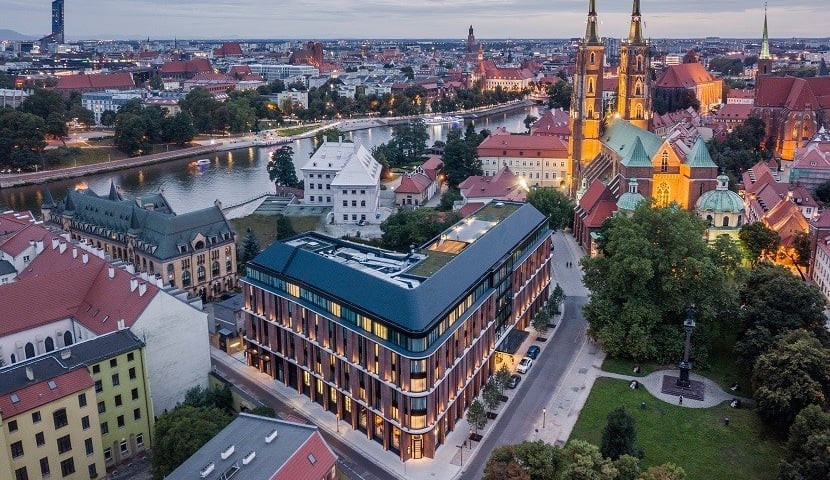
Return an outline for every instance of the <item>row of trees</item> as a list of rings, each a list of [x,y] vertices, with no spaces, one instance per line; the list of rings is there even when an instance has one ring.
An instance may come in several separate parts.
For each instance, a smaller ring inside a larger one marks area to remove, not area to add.
[[[641,465],[638,457],[630,454],[624,454],[614,458],[607,457],[597,446],[581,440],[572,441],[562,448],[538,440],[532,442],[528,441],[515,445],[507,445],[493,450],[484,470],[483,480],[684,480],[687,476],[681,467],[671,463],[646,468]]]
[[[431,108],[433,112],[447,113],[464,109],[470,109],[484,106],[493,105],[523,98],[529,92],[523,91],[505,90],[499,86],[492,90],[483,90],[479,85],[468,89],[456,89],[454,95],[448,95],[442,96],[434,100],[431,104]]]
[[[152,144],[165,142],[183,145],[191,141],[197,133],[194,127],[192,118],[187,111],[182,111],[173,116],[166,116],[166,109],[156,106],[143,107],[140,99],[134,99],[121,107],[115,117],[114,144],[120,150],[130,155],[139,155],[152,152]]]
[[[56,92],[37,88],[26,98],[18,109],[4,108],[0,109],[0,169],[29,169],[44,162],[43,152],[47,144],[45,139],[54,138],[63,141],[68,134],[68,122],[70,118],[87,125],[94,124],[94,116],[92,112],[81,107],[80,94],[75,93],[66,99]]]
[[[401,167],[422,160],[424,152],[427,148],[427,142],[429,138],[428,128],[423,119],[419,118],[393,127],[391,141],[372,147],[372,156],[386,168]]]
[[[774,141],[771,137],[766,139],[765,124],[761,119],[751,117],[742,124],[734,128],[723,141],[713,139],[708,142],[707,146],[714,162],[730,176],[733,184],[740,178],[743,172],[751,167],[759,161],[771,159],[774,151]]]

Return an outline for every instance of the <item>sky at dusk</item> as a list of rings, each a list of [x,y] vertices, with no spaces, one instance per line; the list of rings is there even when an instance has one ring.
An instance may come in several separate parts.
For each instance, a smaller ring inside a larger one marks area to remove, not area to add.
[[[66,38],[191,38],[465,38],[468,25],[473,23],[478,38],[567,38],[583,35],[588,0],[222,0],[65,0]],[[714,36],[751,38],[760,36],[763,22],[763,2],[758,0],[641,0],[647,36],[655,37],[691,37]],[[830,9],[826,0],[771,0],[769,4],[770,37],[830,37]],[[50,32],[51,5],[49,0],[0,0],[0,26],[36,37]],[[597,0],[601,36],[618,38],[626,35],[632,0]]]

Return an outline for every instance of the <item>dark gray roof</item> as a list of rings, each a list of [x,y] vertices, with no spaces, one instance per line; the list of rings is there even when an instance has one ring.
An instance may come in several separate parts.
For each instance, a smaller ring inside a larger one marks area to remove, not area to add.
[[[152,194],[132,199],[122,199],[113,185],[108,196],[103,197],[88,189],[68,192],[66,198],[54,206],[53,215],[67,215],[80,224],[80,228],[87,233],[104,238],[113,238],[120,237],[119,243],[126,243],[126,234],[136,235],[138,241],[137,249],[150,256],[163,260],[194,252],[192,242],[199,233],[207,239],[207,245],[233,242],[233,230],[218,205],[179,215],[175,214],[162,194]]]
[[[16,270],[12,264],[6,260],[0,260],[0,275],[6,275],[11,274],[16,272]]]
[[[407,288],[363,271],[355,269],[299,247],[294,247],[283,242],[276,242],[250,262],[253,266],[283,275],[327,293],[333,297],[359,307],[371,314],[398,326],[403,330],[414,333],[422,333],[426,331],[474,287],[475,283],[512,251],[514,247],[548,219],[530,204],[524,204],[453,258],[445,265],[414,288]],[[335,239],[324,237],[329,242],[340,242]]]
[[[77,343],[65,348],[51,352],[45,355],[22,361],[3,367],[0,371],[0,395],[17,391],[31,384],[54,378],[82,366],[92,365],[127,352],[143,347],[144,343],[128,329],[123,329],[85,341]],[[31,367],[34,374],[34,381],[28,380],[25,367]],[[70,354],[65,358],[61,355],[68,350]]]
[[[212,462],[215,466],[213,472],[205,477],[206,480],[217,480],[235,463],[240,469],[235,478],[258,480],[271,478],[275,472],[300,449],[317,430],[317,426],[292,423],[276,419],[241,413],[240,415],[164,479],[167,480],[189,480],[200,479],[200,472]],[[226,459],[222,460],[221,455],[230,445],[234,445],[234,452]],[[255,458],[246,466],[242,461],[251,451],[255,452]],[[278,436],[270,443],[266,443],[265,439],[276,428]]]

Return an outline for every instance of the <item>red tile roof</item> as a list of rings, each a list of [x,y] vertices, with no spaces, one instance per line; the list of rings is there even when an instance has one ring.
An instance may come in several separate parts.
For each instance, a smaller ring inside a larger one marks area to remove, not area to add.
[[[483,198],[500,198],[506,196],[512,191],[520,187],[521,183],[521,179],[512,172],[506,165],[493,176],[470,176],[459,184],[459,188],[466,199]]]
[[[327,479],[337,460],[336,456],[321,437],[320,433],[315,431],[309,438],[278,470],[271,478],[271,480],[314,480]],[[309,459],[310,454],[316,460],[313,464]]]
[[[569,136],[571,133],[569,122],[569,114],[561,109],[551,109],[542,116],[531,128],[531,134],[545,136],[551,135],[556,136]]]
[[[801,168],[821,170],[830,169],[830,142],[810,142],[804,148],[797,151],[791,168]]]
[[[780,202],[768,212],[763,218],[763,223],[778,233],[781,240],[781,244],[786,247],[791,247],[796,234],[800,232],[807,232],[809,228],[806,220],[803,216],[799,207],[791,201],[786,200]]]
[[[418,173],[410,175],[408,174],[403,176],[400,185],[395,189],[395,193],[420,194],[427,190],[432,181],[427,175]]]
[[[469,202],[462,206],[463,207],[459,210],[459,214],[461,218],[465,218],[475,212],[487,204],[483,202]]]
[[[524,157],[528,158],[545,157],[566,158],[568,146],[562,139],[556,136],[528,135],[498,135],[487,137],[479,146],[477,150],[479,157]]]
[[[52,248],[53,233],[45,233],[45,249],[18,276],[16,281],[0,287],[0,320],[0,337],[72,317],[98,335],[117,330],[119,320],[124,320],[126,328],[132,326],[160,290],[153,284],[144,282],[138,277],[113,266],[114,277],[109,279],[109,263],[91,254],[87,254],[87,264],[83,261],[85,251],[68,243],[64,252]],[[139,288],[131,291],[131,279],[136,279],[137,284],[145,283],[146,292],[139,296]],[[73,250],[77,250],[77,257],[73,257]]]
[[[756,89],[755,106],[760,107],[785,107],[791,110],[806,110],[824,108],[830,108],[830,77],[797,78],[793,77],[769,77],[763,76],[758,79]]]
[[[754,106],[750,104],[726,104],[719,109],[713,116],[714,120],[719,121],[731,122],[744,121],[749,118],[751,112]]]
[[[132,74],[128,72],[118,72],[109,74],[82,74],[66,75],[58,77],[58,82],[55,88],[58,90],[70,91],[71,90],[93,90],[116,89],[128,89],[135,88],[135,83]]]
[[[240,56],[244,55],[243,54],[240,44],[233,42],[235,43],[225,43],[219,48],[213,50],[214,57]]]
[[[86,367],[82,366],[56,377],[39,380],[13,393],[20,399],[13,403],[10,394],[0,396],[0,409],[5,420],[64,397],[92,387],[94,383]],[[52,389],[49,385],[49,380],[54,381],[56,388]]]
[[[188,61],[177,60],[165,63],[161,66],[160,71],[161,75],[180,74],[188,74],[192,75],[201,72],[212,72],[213,70],[210,61],[206,59],[197,59]]]
[[[1,236],[0,239],[0,249],[13,257],[17,256],[30,246],[30,242],[43,241],[46,234],[44,230],[35,225],[29,225],[4,240]]]
[[[582,218],[584,225],[588,228],[597,228],[601,226],[605,219],[611,216],[617,208],[612,193],[607,186],[598,179],[593,181],[578,203],[577,211]]]
[[[687,63],[685,64],[671,65],[661,76],[656,83],[656,87],[673,88],[689,88],[701,84],[715,81],[715,78],[699,63]]]

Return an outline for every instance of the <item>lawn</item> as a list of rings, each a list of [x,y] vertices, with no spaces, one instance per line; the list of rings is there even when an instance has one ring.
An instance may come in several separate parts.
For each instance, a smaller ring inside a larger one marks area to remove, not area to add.
[[[783,444],[767,431],[756,414],[747,409],[733,409],[727,403],[708,409],[691,409],[668,404],[654,398],[644,389],[630,390],[627,382],[608,378],[598,378],[582,411],[570,438],[586,440],[597,445],[601,444],[601,437],[608,413],[622,405],[636,420],[639,446],[644,452],[643,466],[649,466],[672,462],[684,467],[688,479],[725,480],[772,480],[777,477],[778,463],[784,454]],[[730,426],[723,426],[724,417],[730,417]],[[645,410],[640,407],[642,402],[646,403]]]
[[[277,216],[265,215],[250,215],[243,218],[229,220],[238,234],[237,240],[239,245],[241,245],[249,228],[254,232],[259,242],[260,246],[263,250],[273,243],[277,238]],[[296,217],[290,216],[286,217],[291,224],[293,230],[297,233],[312,231],[316,228],[320,221],[320,217],[314,216],[304,216]]]

